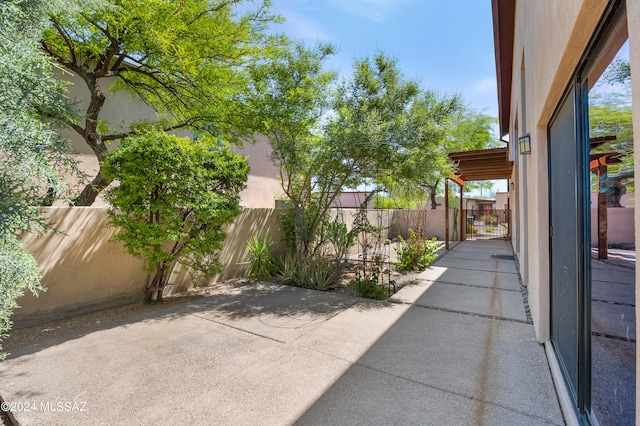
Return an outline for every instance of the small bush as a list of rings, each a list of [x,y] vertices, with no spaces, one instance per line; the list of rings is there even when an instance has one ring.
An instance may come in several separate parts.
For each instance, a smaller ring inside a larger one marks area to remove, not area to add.
[[[311,289],[325,291],[336,287],[337,280],[335,268],[335,263],[325,258],[319,256],[315,256],[304,258],[297,258],[294,256],[286,256],[281,262],[281,268],[280,273],[285,283]]]
[[[361,297],[365,298],[378,300],[382,300],[389,290],[383,286],[379,285],[378,281],[379,277],[377,273],[374,273],[371,277],[367,279],[363,279],[358,275],[354,281],[354,287],[355,289]]]
[[[491,233],[495,232],[495,228],[492,226],[485,226],[485,232],[490,233]]]
[[[273,243],[268,243],[264,237],[258,238],[254,236],[252,241],[247,241],[247,248],[249,252],[248,260],[244,264],[248,264],[247,275],[252,278],[259,280],[269,280],[275,269],[275,262],[270,252],[270,249]]]
[[[345,256],[349,248],[355,244],[356,238],[356,233],[347,231],[347,225],[343,222],[337,221],[333,221],[326,224],[327,239],[333,248],[336,258],[341,259]]]
[[[486,225],[497,225],[498,223],[497,219],[495,216],[489,215],[485,215],[480,218],[480,220]]]
[[[466,226],[466,232],[470,234],[476,234],[477,232],[477,230],[474,225],[467,223]]]
[[[410,271],[422,270],[428,266],[431,262],[437,258],[435,251],[437,248],[436,238],[428,239],[419,238],[413,230],[409,228],[410,237],[406,241],[400,236],[398,237],[402,246],[396,250],[398,258],[396,266],[399,270]]]

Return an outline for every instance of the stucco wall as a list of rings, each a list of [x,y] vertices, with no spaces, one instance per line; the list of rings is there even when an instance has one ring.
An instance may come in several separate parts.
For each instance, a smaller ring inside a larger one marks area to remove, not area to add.
[[[14,321],[17,325],[81,312],[134,300],[142,300],[142,292],[146,275],[142,270],[142,262],[124,252],[122,244],[110,241],[115,230],[107,227],[106,208],[102,207],[44,208],[48,222],[65,234],[50,232],[39,238],[33,234],[28,234],[23,237],[25,245],[34,255],[38,263],[43,285],[48,289],[36,298],[29,293],[17,301],[21,307],[15,311]],[[246,243],[253,235],[264,236],[271,241],[278,241],[282,232],[277,213],[274,209],[246,209],[234,222],[226,228],[227,236],[220,258],[225,267],[219,275],[210,280],[194,282],[193,277],[185,270],[180,270],[170,280],[166,293],[184,290],[194,285],[201,285],[242,275],[242,265],[238,264],[245,260],[247,255]]]
[[[24,234],[23,240],[38,262],[43,285],[48,289],[37,297],[28,294],[18,300],[20,308],[16,310],[13,319],[18,327],[32,323],[80,313],[133,301],[142,301],[142,292],[146,276],[142,269],[142,262],[125,253],[122,243],[111,241],[115,229],[107,227],[107,207],[52,207],[43,209],[48,222],[61,232],[50,232],[40,238],[34,234]],[[286,250],[280,242],[282,229],[279,218],[281,211],[276,209],[245,209],[236,220],[225,228],[227,237],[219,257],[225,269],[212,279],[195,278],[187,268],[178,268],[165,289],[165,294],[180,293],[194,286],[208,285],[228,279],[243,276],[246,266],[240,264],[247,259],[248,252],[246,242],[255,235],[277,243],[273,250],[280,251]],[[408,237],[408,227],[414,228],[420,221],[427,237],[437,236],[444,238],[444,211],[413,211],[369,210],[366,215],[373,226],[384,227],[394,226],[388,231],[388,237],[392,238],[399,234]],[[336,209],[332,214],[340,214],[350,230],[357,209]],[[454,226],[451,212],[451,231]]]
[[[635,243],[634,215],[635,209],[623,208],[607,208],[607,239],[608,243]],[[597,209],[591,208],[591,245],[596,248],[598,244],[598,238],[597,221],[598,213]]]
[[[246,189],[241,192],[241,205],[245,207],[258,208],[274,208],[277,195],[281,192],[277,169],[273,164],[270,158],[270,146],[268,140],[262,135],[256,135],[252,144],[248,142],[242,146],[238,146],[235,150],[246,157],[250,166],[250,171]],[[129,93],[122,91],[114,93],[109,93],[109,88],[116,78],[106,78],[101,80],[102,89],[107,95],[100,117],[113,133],[129,131],[131,123],[141,120],[150,120],[155,121],[158,117],[153,109],[133,98]],[[84,181],[71,180],[74,194],[79,193],[87,182],[91,181],[98,171],[98,162],[92,150],[78,134],[71,130],[62,130],[61,136],[71,141],[73,149],[78,153],[79,169],[88,176]],[[74,74],[64,74],[64,79],[68,81],[69,97],[77,102],[76,109],[80,117],[84,114],[89,101],[89,92],[84,82]],[[106,206],[107,202],[99,195],[93,206]],[[107,146],[111,150],[119,146],[119,141],[113,141]],[[180,131],[179,136],[190,137],[192,132]]]

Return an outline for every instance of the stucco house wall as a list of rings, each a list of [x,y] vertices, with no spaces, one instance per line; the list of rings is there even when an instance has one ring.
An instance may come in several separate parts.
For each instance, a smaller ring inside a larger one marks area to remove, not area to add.
[[[612,2],[605,0],[555,0],[535,1],[513,0],[493,0],[494,16],[494,29],[499,27],[495,13],[498,6],[507,12],[510,6],[516,7],[513,22],[513,46],[500,46],[496,48],[497,59],[507,56],[498,49],[512,48],[512,58],[510,75],[499,75],[499,87],[503,97],[508,89],[508,96],[501,99],[501,119],[501,135],[510,141],[510,157],[514,162],[514,172],[511,180],[515,187],[510,190],[511,204],[514,210],[512,232],[514,249],[519,261],[523,283],[526,287],[537,340],[542,343],[550,339],[550,263],[547,132],[553,115],[598,28],[599,22]],[[640,126],[640,1],[625,0],[630,52],[634,138],[634,161],[639,164]],[[615,222],[626,222],[626,238],[638,244],[639,238],[637,233],[640,217],[632,213],[640,206],[640,201],[633,200],[634,209],[609,209],[609,217]],[[528,132],[531,138],[531,154],[518,155],[517,139]],[[637,285],[640,272],[636,267],[636,307],[640,298]],[[509,33],[510,29],[508,25],[499,28]],[[636,314],[636,329],[640,325],[639,316]],[[636,370],[640,367],[636,352]],[[639,400],[636,393],[636,407],[640,407]],[[499,74],[502,65],[498,59]],[[634,235],[630,235],[629,229],[634,229]],[[509,84],[501,84],[508,78]],[[627,216],[619,219],[618,214]]]
[[[516,1],[516,7],[510,107],[509,141],[517,141],[520,136],[529,133],[531,137],[531,154],[521,156],[517,152],[517,143],[510,143],[511,155],[515,162],[512,180],[517,188],[512,194],[517,200],[514,218],[517,222],[513,242],[521,267],[522,278],[529,291],[529,300],[537,339],[542,343],[550,338],[549,242],[548,233],[549,225],[548,214],[547,129],[553,114],[586,48],[607,5],[607,0],[563,0],[538,2]]]

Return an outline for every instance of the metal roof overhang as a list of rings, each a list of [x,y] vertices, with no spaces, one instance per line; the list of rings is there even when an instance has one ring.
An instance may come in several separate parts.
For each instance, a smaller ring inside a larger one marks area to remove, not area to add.
[[[456,166],[455,176],[465,182],[476,181],[510,179],[512,174],[513,162],[508,160],[508,147],[491,149],[450,153],[449,158],[453,161]]]

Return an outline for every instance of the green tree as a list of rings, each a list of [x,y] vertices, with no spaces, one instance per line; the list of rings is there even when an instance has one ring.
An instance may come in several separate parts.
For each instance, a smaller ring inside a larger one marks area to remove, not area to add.
[[[294,250],[298,256],[308,256],[315,250],[313,244],[326,212],[337,195],[331,186],[340,188],[345,177],[339,152],[332,151],[329,141],[322,133],[322,121],[330,105],[332,86],[336,75],[323,69],[323,62],[335,51],[331,45],[321,44],[310,50],[298,42],[281,51],[275,59],[253,69],[254,95],[265,99],[263,108],[258,115],[263,133],[268,136],[272,151],[271,158],[279,170],[284,195],[291,201],[291,217],[287,222]]]
[[[490,148],[496,146],[496,139],[492,133],[492,127],[495,123],[496,119],[471,108],[462,106],[461,98],[457,96],[439,98],[432,96],[425,110],[431,111],[429,119],[437,125],[431,133],[430,156],[425,157],[422,153],[426,149],[419,149],[412,152],[409,159],[405,162],[407,169],[402,175],[404,179],[401,183],[415,191],[425,191],[428,195],[432,210],[437,208],[436,197],[443,193],[444,180],[455,171],[455,166],[448,158],[448,153]],[[472,184],[478,187],[482,186],[490,189],[490,182],[466,184],[465,189],[470,188]]]
[[[621,163],[609,166],[607,178],[604,185],[608,193],[608,206],[613,207],[620,207],[620,197],[629,190],[634,191],[633,131],[632,112],[629,95],[625,93],[606,93],[591,94],[589,106],[589,122],[591,138],[614,136],[616,139],[601,146],[594,150],[594,153],[614,152],[620,154],[618,158]]]
[[[144,289],[145,293],[144,302],[149,303],[154,299],[161,303],[163,289],[176,265],[181,264],[190,267],[206,276],[211,276],[220,270],[218,253],[226,236],[222,227],[233,220],[241,211],[239,204],[239,192],[245,187],[249,168],[245,159],[221,145],[211,137],[207,136],[194,141],[165,133],[156,131],[124,139],[121,146],[107,155],[103,163],[103,170],[108,179],[117,179],[121,184],[107,191],[107,198],[112,207],[109,212],[111,225],[117,228],[115,239],[123,242],[128,253],[144,260],[148,274]]]
[[[631,82],[631,75],[630,62],[628,58],[616,58],[607,68],[604,74],[604,81],[611,85],[620,84],[629,86]]]
[[[10,316],[17,305],[16,300],[27,289],[35,294],[41,289],[36,262],[32,255],[25,250],[18,237],[19,233],[26,231],[43,232],[46,228],[41,212],[36,206],[50,203],[55,199],[65,196],[65,187],[60,176],[74,168],[66,142],[60,139],[55,132],[55,123],[44,116],[51,115],[69,117],[69,112],[60,101],[63,88],[60,82],[52,76],[50,60],[40,51],[39,41],[47,14],[64,7],[68,10],[74,6],[71,1],[53,1],[49,2],[17,0],[5,0],[0,5],[0,154],[4,167],[0,168],[0,343],[11,328]],[[0,345],[0,360],[5,356]]]
[[[59,65],[81,78],[89,94],[89,101],[79,121],[68,121],[68,125],[84,139],[100,161],[105,158],[108,143],[121,139],[139,130],[153,125],[166,131],[181,129],[204,130],[229,140],[233,137],[252,135],[250,115],[245,95],[247,86],[246,66],[265,56],[270,44],[265,32],[270,23],[280,20],[269,12],[270,0],[263,0],[256,8],[240,15],[237,6],[240,0],[193,0],[189,1],[151,0],[110,0],[105,7],[88,6],[78,13],[51,14],[50,26],[44,33],[42,47]],[[105,121],[102,113],[108,94],[122,90],[128,92],[135,99],[153,108],[157,112],[158,122],[134,124],[128,127],[121,127]],[[100,171],[75,200],[78,205],[90,205],[110,181]]]

